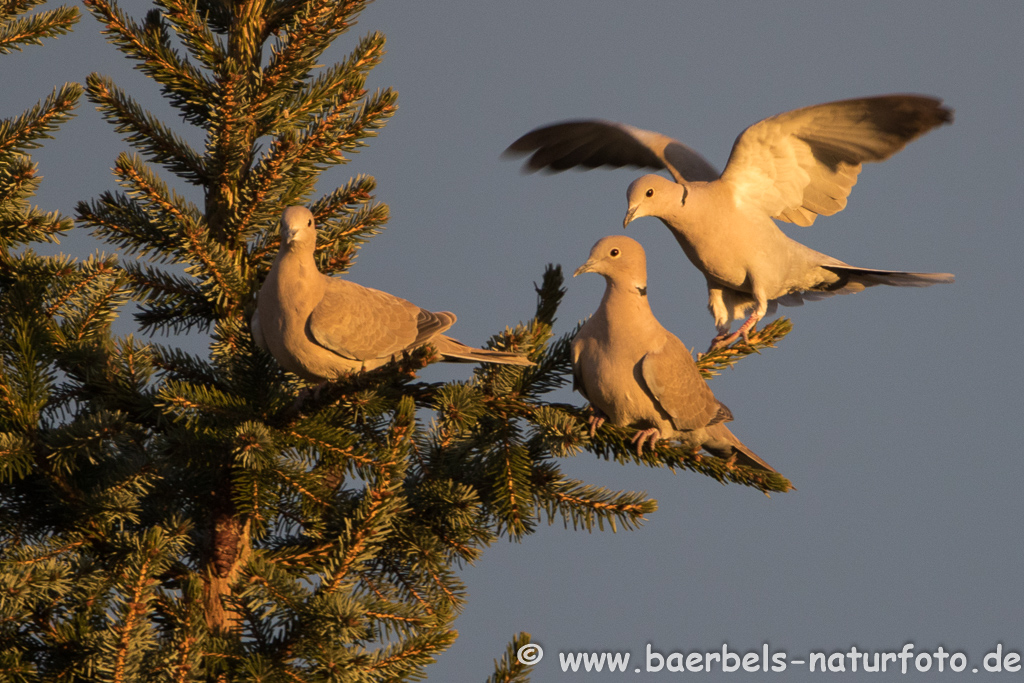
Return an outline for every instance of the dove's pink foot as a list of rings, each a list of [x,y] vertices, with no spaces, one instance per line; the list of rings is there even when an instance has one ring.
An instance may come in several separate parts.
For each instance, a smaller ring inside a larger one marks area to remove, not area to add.
[[[656,427],[644,430],[638,431],[632,439],[632,443],[636,444],[638,457],[642,457],[643,449],[645,442],[648,444],[649,451],[653,449],[661,437],[660,432]]]
[[[719,334],[713,338],[711,345],[708,350],[708,353],[715,350],[726,347],[733,343],[742,336],[744,341],[749,343],[748,333],[755,331],[755,327],[760,318],[755,311],[743,324],[736,332],[730,334],[726,332]]]
[[[589,427],[589,433],[590,439],[594,437],[597,430],[607,419],[603,413],[595,407],[591,406],[591,410],[592,414],[588,421]]]

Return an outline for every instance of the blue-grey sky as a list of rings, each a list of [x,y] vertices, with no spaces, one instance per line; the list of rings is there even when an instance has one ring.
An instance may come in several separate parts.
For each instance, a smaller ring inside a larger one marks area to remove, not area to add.
[[[861,267],[954,272],[958,282],[922,290],[881,287],[788,310],[795,329],[776,349],[746,360],[710,384],[736,417],[731,429],[793,482],[798,491],[770,497],[695,475],[607,463],[586,452],[563,464],[571,474],[604,486],[649,492],[660,505],[640,531],[589,534],[547,525],[518,545],[501,540],[463,573],[470,592],[456,645],[428,670],[432,681],[483,680],[514,633],[528,630],[548,654],[533,669],[534,682],[562,680],[558,652],[630,651],[629,677],[637,677],[648,643],[659,653],[706,651],[784,651],[792,661],[819,652],[869,651],[964,652],[968,660],[963,677],[997,646],[1024,654],[1022,357],[1019,259],[1024,247],[1018,212],[1024,156],[1023,4],[1016,0],[966,3],[941,0],[834,2],[821,0],[576,2],[382,1],[370,7],[324,61],[340,61],[359,36],[378,29],[388,36],[388,52],[369,85],[399,90],[399,112],[353,163],[324,176],[319,190],[327,192],[355,172],[373,173],[393,215],[386,231],[363,248],[350,277],[434,309],[458,313],[453,335],[474,345],[534,312],[533,284],[551,261],[572,272],[600,237],[622,231],[626,185],[642,172],[627,169],[526,176],[498,154],[515,138],[536,126],[567,118],[599,116],[676,136],[722,167],[737,133],[765,116],[820,102],[895,91],[938,95],[956,110],[956,123],[931,132],[885,163],[866,165],[844,211],[806,228],[785,225],[789,234],[819,250]],[[2,59],[0,117],[18,114],[65,80],[83,81],[90,70],[109,74],[197,144],[150,84],[101,39],[95,20],[85,16],[73,35]],[[74,203],[116,186],[108,171],[126,145],[84,100],[77,117],[35,156],[45,177],[38,204],[72,214]],[[649,294],[656,316],[689,346],[703,349],[714,332],[703,280],[659,221],[647,217],[628,227],[648,251]],[[564,334],[597,308],[604,281],[590,274],[570,281],[555,333]],[[467,376],[468,369],[444,365],[427,369],[430,380]],[[79,255],[94,247],[72,234],[62,247]],[[811,680],[806,666],[792,665],[786,680]],[[134,0],[121,5],[139,19],[149,3]],[[718,666],[701,680],[730,679]]]

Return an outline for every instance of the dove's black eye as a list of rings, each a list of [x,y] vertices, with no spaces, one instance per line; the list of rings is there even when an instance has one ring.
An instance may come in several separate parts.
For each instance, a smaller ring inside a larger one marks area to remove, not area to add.
[[[654,190],[652,189],[648,189],[646,193],[646,197],[652,197],[654,193]]]
[[[615,248],[610,251],[610,255],[613,257],[618,257],[620,253],[620,249]]]
[[[309,219],[307,222],[307,226],[310,227],[311,227],[313,222],[312,219]]]

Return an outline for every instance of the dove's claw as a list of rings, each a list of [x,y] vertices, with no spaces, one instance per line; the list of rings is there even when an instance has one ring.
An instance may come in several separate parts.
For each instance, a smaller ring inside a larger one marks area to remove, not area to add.
[[[657,443],[661,437],[660,431],[656,428],[651,428],[644,430],[638,431],[632,439],[632,443],[636,444],[638,457],[642,457],[644,444],[647,443],[649,450],[653,450]]]
[[[590,439],[594,437],[597,431],[606,420],[607,416],[595,406],[590,405],[591,416],[588,418],[589,432]]]
[[[730,334],[727,332],[722,332],[713,338],[711,345],[708,350],[708,353],[715,350],[726,347],[730,345],[742,337],[745,343],[750,344],[748,335],[756,331],[756,323],[761,319],[755,311],[743,324],[736,332]]]

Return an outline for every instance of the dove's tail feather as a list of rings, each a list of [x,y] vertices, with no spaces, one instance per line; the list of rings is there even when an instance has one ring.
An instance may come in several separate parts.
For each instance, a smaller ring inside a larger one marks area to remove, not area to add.
[[[926,273],[884,270],[864,268],[843,265],[845,266],[822,266],[838,275],[842,279],[837,283],[840,290],[850,283],[858,283],[865,287],[880,285],[907,287],[924,287],[939,283],[951,283],[955,280],[953,274],[947,273]]]
[[[525,366],[532,366],[536,364],[522,354],[470,347],[452,338],[440,334],[431,341],[446,361],[453,362],[470,362],[503,364]]]
[[[863,268],[843,265],[821,265],[822,268],[838,275],[840,279],[832,283],[823,283],[820,288],[793,292],[770,302],[768,314],[774,313],[775,304],[790,306],[799,306],[808,301],[814,301],[837,295],[854,293],[876,285],[884,285],[902,287],[925,287],[940,283],[954,283],[954,275],[949,273],[928,273],[897,271]]]
[[[703,444],[704,449],[713,455],[725,459],[729,459],[735,457],[738,464],[761,469],[771,472],[777,471],[741,442],[728,428],[723,422],[706,427],[705,431],[710,439]]]

